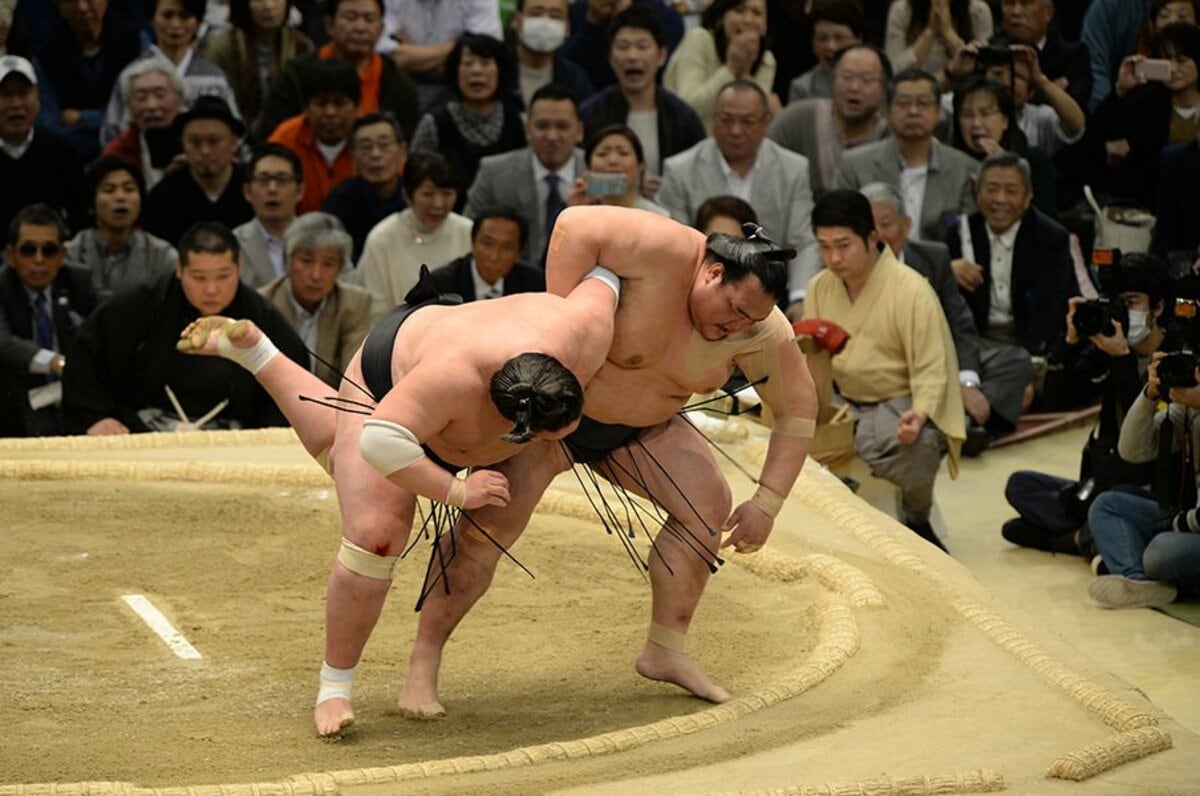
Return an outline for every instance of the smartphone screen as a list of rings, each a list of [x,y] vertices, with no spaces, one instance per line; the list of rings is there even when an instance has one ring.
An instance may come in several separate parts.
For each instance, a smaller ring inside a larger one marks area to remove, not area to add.
[[[1140,78],[1149,81],[1167,82],[1170,78],[1171,72],[1171,61],[1164,59],[1147,59],[1138,63],[1135,68]]]
[[[599,197],[619,196],[625,194],[627,189],[626,175],[622,173],[589,172],[586,179],[587,185],[586,192],[588,196]]]

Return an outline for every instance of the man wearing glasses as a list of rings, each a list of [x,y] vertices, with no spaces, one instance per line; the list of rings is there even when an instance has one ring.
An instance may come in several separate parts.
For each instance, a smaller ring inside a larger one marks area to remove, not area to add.
[[[365,115],[356,120],[352,129],[350,144],[356,175],[343,181],[333,188],[321,209],[337,217],[353,240],[352,264],[358,262],[368,234],[375,225],[390,215],[407,207],[400,178],[402,168],[407,158],[408,146],[396,116],[387,111]]]
[[[809,160],[765,138],[771,117],[767,95],[754,81],[735,80],[720,89],[714,105],[712,135],[690,148],[667,159],[664,164],[663,183],[656,198],[680,223],[689,224],[702,203],[713,196],[732,195],[747,201],[756,211],[762,224],[783,246],[798,251],[788,268],[788,304],[802,301],[807,280],[820,269],[816,246],[812,233],[810,217],[813,201],[809,178]]]
[[[894,77],[888,92],[888,119],[893,137],[845,152],[833,187],[857,190],[872,182],[883,182],[898,188],[905,203],[905,214],[916,221],[910,237],[922,241],[941,241],[945,222],[950,218],[976,210],[971,177],[978,171],[978,164],[973,158],[936,140],[934,134],[939,118],[940,89],[936,77],[922,70],[907,68]]]
[[[249,286],[259,288],[286,272],[284,236],[296,215],[296,207],[303,190],[303,173],[301,163],[295,154],[283,145],[270,143],[263,146],[254,156],[247,168],[247,181],[243,188],[244,194],[254,211],[254,218],[232,230],[241,248],[241,278]]]
[[[0,436],[39,436],[60,434],[64,431],[60,409],[66,357],[62,353],[74,337],[77,328],[96,304],[89,271],[64,265],[66,227],[58,213],[44,203],[21,208],[10,224],[5,254],[9,267],[0,269]]]
[[[792,102],[772,121],[768,136],[782,146],[805,156],[809,162],[813,195],[817,199],[832,189],[843,151],[884,139],[888,129],[883,95],[892,72],[888,57],[874,45],[856,44],[839,51],[831,63],[832,98],[813,97]]]

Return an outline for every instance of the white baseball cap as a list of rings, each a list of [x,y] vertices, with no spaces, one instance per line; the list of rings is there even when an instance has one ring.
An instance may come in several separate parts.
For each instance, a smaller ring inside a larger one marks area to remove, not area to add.
[[[3,82],[10,75],[16,73],[26,78],[32,85],[36,86],[38,81],[35,70],[29,60],[19,56],[10,55],[6,55],[0,58],[0,82]]]

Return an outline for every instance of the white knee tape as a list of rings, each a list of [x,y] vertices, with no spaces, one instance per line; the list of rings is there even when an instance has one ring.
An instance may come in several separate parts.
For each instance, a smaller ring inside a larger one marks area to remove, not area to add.
[[[364,577],[379,580],[392,581],[400,556],[383,556],[373,553],[358,546],[349,540],[343,537],[336,559],[348,570]]]
[[[348,669],[338,669],[331,666],[327,663],[323,663],[320,673],[319,682],[319,689],[316,701],[316,706],[334,698],[351,699],[352,682],[355,666]]]
[[[602,266],[597,265],[583,277],[584,280],[589,279],[596,279],[602,282],[613,290],[619,300],[620,294],[620,279],[614,272]]]
[[[402,425],[390,421],[371,418],[364,422],[359,445],[362,458],[384,476],[388,476],[415,463],[426,455],[414,434]]]
[[[255,345],[249,348],[239,348],[228,339],[227,334],[223,331],[218,338],[218,351],[221,356],[239,364],[252,374],[256,374],[280,351],[264,333]],[[232,322],[226,326],[231,326]]]

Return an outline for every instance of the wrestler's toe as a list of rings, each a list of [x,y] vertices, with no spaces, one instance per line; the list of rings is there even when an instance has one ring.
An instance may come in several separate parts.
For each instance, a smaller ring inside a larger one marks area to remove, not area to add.
[[[444,708],[440,703],[434,702],[416,706],[407,706],[402,704],[398,706],[400,714],[405,717],[410,719],[423,721],[440,719],[445,718],[446,712]]]

